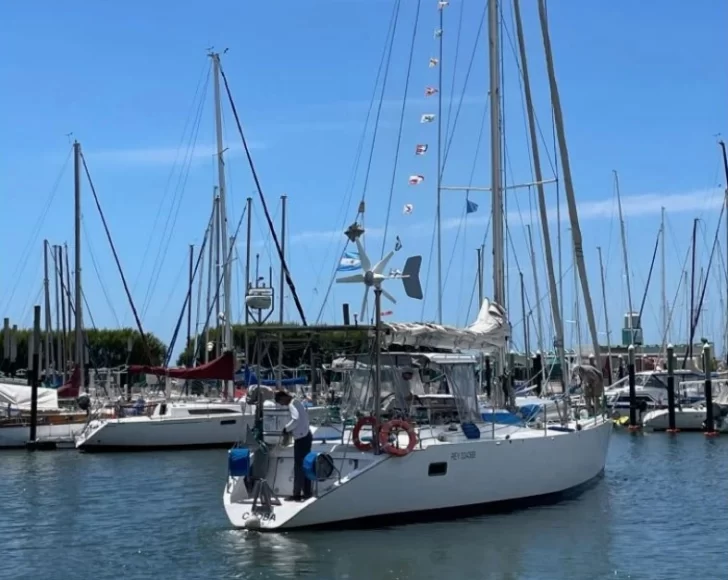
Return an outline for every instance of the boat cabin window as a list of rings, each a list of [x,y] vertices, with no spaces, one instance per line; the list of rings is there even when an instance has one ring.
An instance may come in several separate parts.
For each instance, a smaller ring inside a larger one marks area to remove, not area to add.
[[[167,404],[165,403],[161,403],[159,409],[159,415],[165,415],[167,411]]]
[[[446,475],[447,471],[447,462],[437,462],[429,464],[428,472],[428,476],[441,476]]]
[[[234,410],[226,408],[201,408],[197,409],[189,409],[188,412],[191,415],[203,415],[226,414],[232,414],[238,412]]]

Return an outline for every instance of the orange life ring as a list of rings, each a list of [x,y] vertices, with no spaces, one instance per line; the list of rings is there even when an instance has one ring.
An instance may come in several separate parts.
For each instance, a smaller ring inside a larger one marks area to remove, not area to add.
[[[370,426],[373,430],[377,422],[374,416],[364,416],[359,419],[355,425],[352,435],[352,439],[355,447],[359,450],[364,452],[373,450],[373,443],[366,443],[361,441],[360,436],[361,431],[364,426]]]
[[[380,430],[379,440],[381,448],[390,455],[401,457],[410,453],[416,446],[418,439],[413,427],[409,422],[399,419],[394,419],[384,424]],[[394,446],[389,440],[391,432],[396,429],[406,431],[409,439],[407,447],[403,448]]]

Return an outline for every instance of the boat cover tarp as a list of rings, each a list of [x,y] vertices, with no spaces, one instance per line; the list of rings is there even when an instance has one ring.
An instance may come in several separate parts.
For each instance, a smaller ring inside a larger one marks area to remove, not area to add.
[[[29,411],[31,407],[31,386],[5,383],[0,383],[0,405],[6,407],[9,405],[14,408]],[[58,409],[58,394],[56,389],[42,388],[38,387],[38,410],[45,410]]]
[[[57,393],[59,398],[77,398],[79,394],[81,379],[81,367],[77,365],[74,369],[68,381],[57,389]]]
[[[193,368],[176,368],[158,367],[146,365],[130,365],[128,369],[130,373],[142,373],[165,376],[172,378],[191,380],[234,380],[236,363],[234,355],[232,351],[227,351],[222,356],[207,363]]]
[[[506,347],[506,340],[510,333],[510,329],[505,310],[497,304],[485,299],[474,323],[463,329],[450,326],[428,323],[388,323],[382,324],[386,344],[393,344],[453,350],[475,350],[487,352]]]

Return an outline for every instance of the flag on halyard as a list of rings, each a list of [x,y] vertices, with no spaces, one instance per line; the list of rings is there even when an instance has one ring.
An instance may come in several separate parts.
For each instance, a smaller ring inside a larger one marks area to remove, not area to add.
[[[396,236],[395,241],[395,251],[400,251],[402,248],[402,244],[400,239],[399,236]]]
[[[429,61],[429,68],[433,68],[437,66],[439,62],[439,59],[435,57],[431,57]]]
[[[441,37],[442,35],[442,29],[438,29],[440,28],[434,30],[434,35],[433,33],[434,39],[437,39]]]
[[[411,175],[409,178],[409,184],[412,185],[417,185],[424,181],[424,176],[420,175]]]
[[[405,204],[403,208],[403,213],[404,215],[408,215],[412,214],[414,208],[413,204]]]
[[[477,212],[478,208],[478,204],[470,200],[466,200],[466,214],[474,213]]]
[[[361,269],[361,262],[357,252],[345,252],[341,258],[338,266],[336,271],[355,271]]]
[[[435,95],[438,91],[438,89],[434,87],[426,87],[425,90],[425,96],[431,96]]]
[[[393,311],[391,310],[384,310],[386,311],[381,311],[380,314],[382,316],[388,316],[393,315]]]
[[[442,10],[443,9],[449,5],[449,1],[444,0],[440,0],[438,3],[438,10]]]
[[[427,152],[428,148],[428,144],[417,144],[415,154],[419,156],[423,155]]]
[[[435,114],[423,114],[421,117],[421,123],[429,123],[434,121],[436,116]]]

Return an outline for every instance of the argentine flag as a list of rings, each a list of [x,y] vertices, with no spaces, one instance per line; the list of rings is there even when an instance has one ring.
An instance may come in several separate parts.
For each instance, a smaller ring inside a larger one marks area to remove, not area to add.
[[[358,253],[354,252],[345,252],[343,256],[340,260],[337,270],[338,272],[347,271],[355,271],[361,269],[361,262],[359,258]]]

